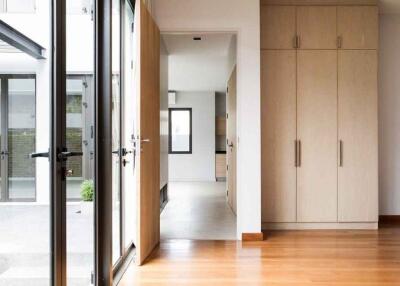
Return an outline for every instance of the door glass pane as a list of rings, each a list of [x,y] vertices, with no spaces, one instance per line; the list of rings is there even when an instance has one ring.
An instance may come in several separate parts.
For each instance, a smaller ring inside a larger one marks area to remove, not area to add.
[[[115,263],[121,255],[121,239],[120,241],[121,233],[121,207],[120,203],[121,199],[120,166],[120,142],[121,144],[120,135],[120,103],[121,99],[120,90],[120,51],[121,47],[120,40],[120,0],[113,0],[112,3],[112,71],[113,75],[112,80],[112,148],[113,152],[112,169],[112,193],[113,217],[112,221],[113,227],[113,243],[112,247],[113,253],[113,263]]]
[[[1,83],[0,110],[1,149],[2,153],[0,167],[1,173],[0,210],[0,285],[12,286],[17,285],[32,285],[49,286],[51,281],[50,204],[50,167],[48,158],[31,158],[30,153],[48,152],[51,133],[50,122],[51,88],[51,0],[34,1],[29,0],[17,1],[0,1],[6,13],[0,13],[0,19],[45,49],[43,52],[44,58],[39,60],[12,46],[0,42],[0,79]]]
[[[35,200],[36,194],[35,173],[36,175],[36,159],[30,158],[29,154],[35,152],[36,133],[35,94],[35,79],[8,79],[8,127],[7,131],[8,147],[8,186],[9,198],[12,200]]]
[[[124,213],[124,245],[125,249],[131,246],[134,242],[136,230],[136,184],[135,153],[135,136],[136,110],[135,83],[134,78],[135,74],[134,69],[136,67],[135,60],[135,40],[134,33],[131,28],[134,20],[133,11],[128,0],[125,0],[125,22],[124,45],[124,80],[123,128],[123,137],[124,147],[127,151],[124,157],[123,171]]]
[[[70,0],[66,2],[67,19],[66,36],[67,45],[66,50],[67,73],[66,94],[66,149],[78,156],[69,157],[66,164],[67,180],[66,178],[67,208],[67,285],[86,286],[93,284],[92,277],[94,270],[94,198],[95,194],[93,165],[94,149],[94,82],[93,78],[94,72],[94,38],[93,1]]]
[[[190,110],[171,110],[171,117],[170,121],[171,125],[171,148],[172,152],[190,152],[191,128],[191,117]]]

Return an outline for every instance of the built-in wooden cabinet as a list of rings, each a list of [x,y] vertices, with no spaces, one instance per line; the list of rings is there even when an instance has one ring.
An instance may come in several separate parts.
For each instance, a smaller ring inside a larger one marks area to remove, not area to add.
[[[262,220],[268,228],[376,228],[378,218],[378,184],[377,79],[378,15],[376,6],[303,6],[262,6],[261,19],[261,66],[262,174]]]
[[[296,32],[296,8],[292,6],[261,6],[261,49],[293,49]]]
[[[298,48],[303,49],[336,49],[337,43],[337,35],[336,24],[337,16],[336,12],[337,8],[330,6],[302,6],[297,8],[297,28],[298,44]]]
[[[262,184],[264,193],[263,200],[263,221],[292,222],[296,222],[296,174],[294,141],[296,137],[296,51],[292,50],[266,50],[261,52],[262,68],[261,72],[262,78],[262,96],[261,100],[262,132],[262,140],[264,148],[261,149],[263,166],[269,171],[263,173],[262,180]]]
[[[343,6],[337,8],[338,17],[337,28],[338,26],[339,47],[342,49],[378,49],[378,32],[379,28],[378,21],[378,8],[375,6]]]
[[[339,222],[361,221],[365,222],[375,221],[378,215],[378,143],[377,88],[377,50],[356,51],[351,49],[344,51],[339,51],[339,60],[338,100],[339,104],[338,115],[339,132],[338,136],[339,142],[338,194]]]
[[[300,50],[297,56],[297,130],[298,149],[297,188],[297,222],[331,222],[337,220],[337,100],[337,52],[330,50]]]

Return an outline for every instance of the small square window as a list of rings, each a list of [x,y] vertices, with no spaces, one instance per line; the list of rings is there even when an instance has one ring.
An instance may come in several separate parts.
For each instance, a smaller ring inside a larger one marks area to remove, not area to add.
[[[169,154],[192,154],[192,108],[170,108],[169,111]]]
[[[28,14],[32,14],[36,12],[36,0],[2,0],[7,3],[6,4],[6,12],[9,13],[17,13]]]

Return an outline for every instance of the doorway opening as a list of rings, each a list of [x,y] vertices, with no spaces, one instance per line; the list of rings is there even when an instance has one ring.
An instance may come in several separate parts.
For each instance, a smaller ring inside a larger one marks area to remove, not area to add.
[[[161,240],[166,239],[231,240],[236,240],[236,80],[236,35],[232,33],[166,33],[161,36],[161,200]]]

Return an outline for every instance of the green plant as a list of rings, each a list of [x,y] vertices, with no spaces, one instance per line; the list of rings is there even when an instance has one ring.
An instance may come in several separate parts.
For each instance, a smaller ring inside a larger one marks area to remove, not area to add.
[[[93,180],[86,180],[82,182],[81,187],[81,196],[84,202],[89,202],[93,201],[94,197],[94,184]]]

